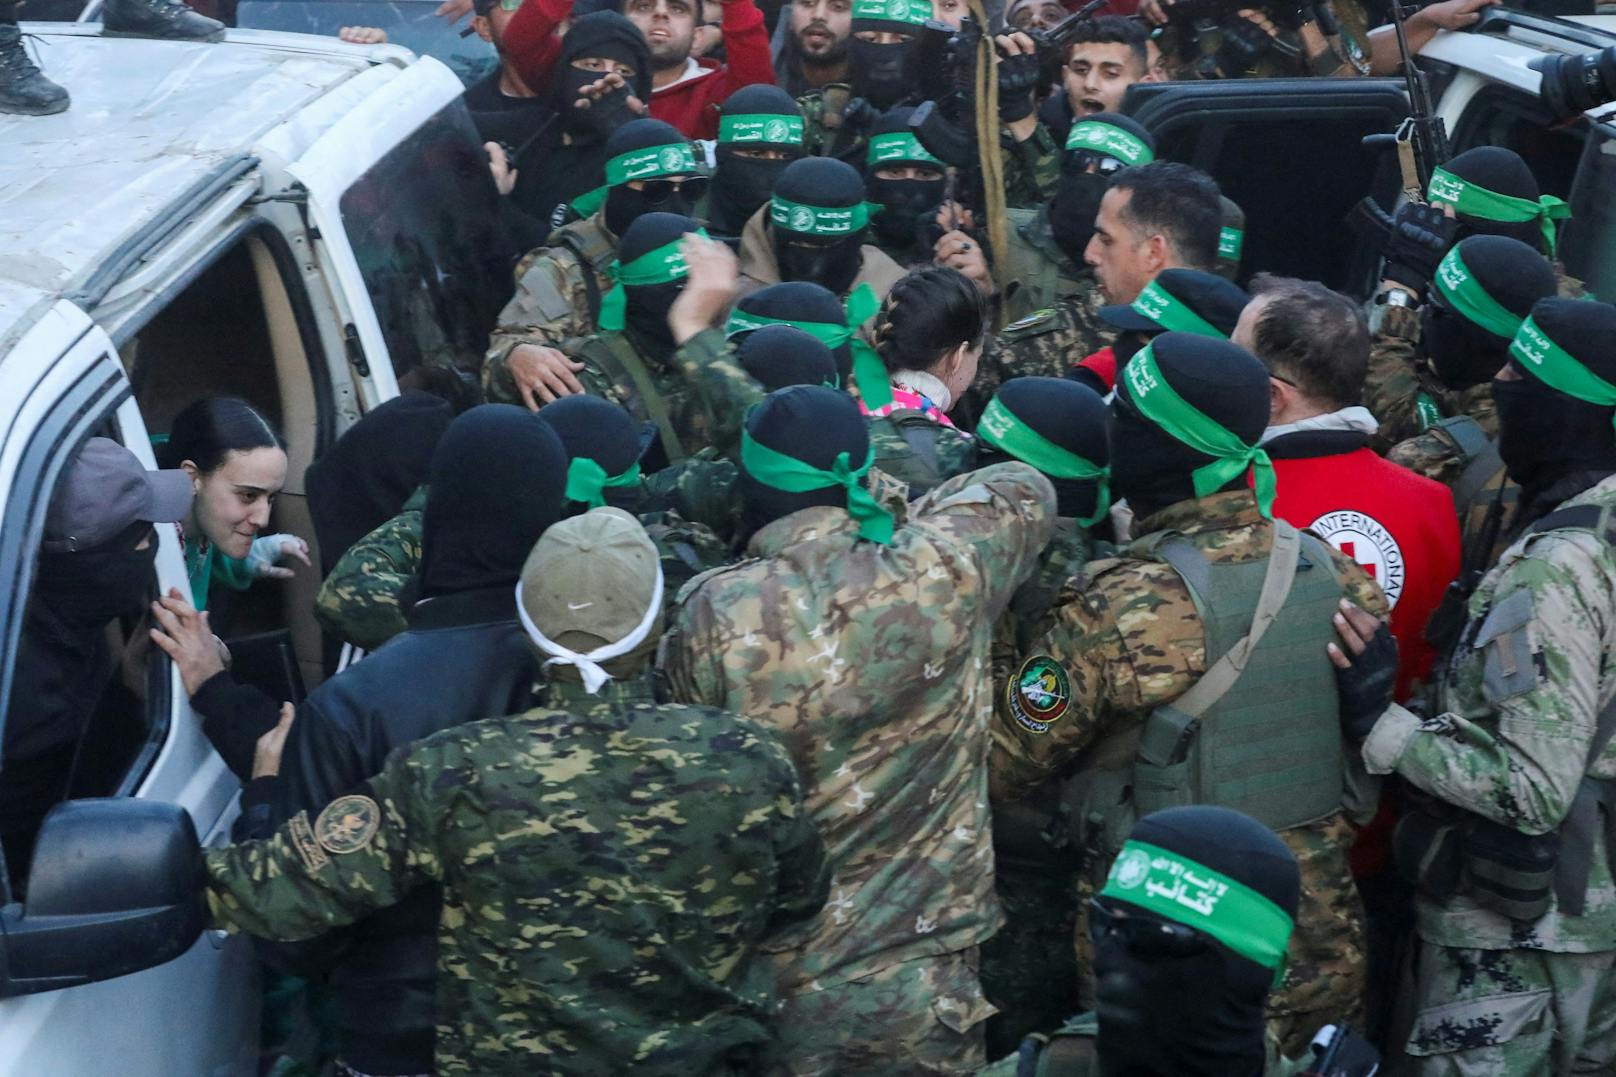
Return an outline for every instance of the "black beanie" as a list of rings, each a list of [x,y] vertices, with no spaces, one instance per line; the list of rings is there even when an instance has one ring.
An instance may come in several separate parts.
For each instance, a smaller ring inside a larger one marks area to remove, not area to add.
[[[1250,300],[1249,295],[1235,283],[1217,274],[1195,269],[1169,268],[1159,271],[1152,284],[1208,323],[1225,338],[1231,336],[1242,312]],[[1104,306],[1098,312],[1102,320],[1118,328],[1154,334],[1162,331],[1163,325],[1136,308],[1150,305],[1137,297],[1133,304]]]
[[[644,254],[672,242],[687,233],[695,232],[700,225],[690,218],[679,214],[653,212],[641,215],[626,229],[620,240],[618,253],[619,261],[625,265]]]
[[[1459,257],[1488,295],[1517,316],[1524,318],[1539,300],[1555,295],[1558,287],[1556,274],[1551,264],[1536,249],[1516,239],[1497,235],[1474,235],[1457,243]]]
[[[914,134],[909,123],[917,108],[909,105],[899,105],[888,109],[882,113],[869,128],[867,134],[869,138],[885,134]],[[898,161],[910,160],[933,165],[941,169],[943,164],[934,157],[929,156],[925,158],[891,158]]]
[[[1558,346],[1591,372],[1606,381],[1616,384],[1616,307],[1604,302],[1551,296],[1541,300],[1532,307],[1530,316],[1534,324]],[[1511,363],[1520,366],[1520,361],[1512,356]]]
[[[1541,193],[1539,185],[1528,164],[1514,151],[1494,146],[1478,146],[1455,156],[1441,166],[1444,170],[1472,184],[1501,195],[1537,202]],[[1457,219],[1463,227],[1459,235],[1486,234],[1508,236],[1523,241],[1539,252],[1543,247],[1542,225],[1537,221],[1511,222],[1496,221],[1458,213]]]
[[[648,103],[651,95],[650,51],[644,35],[630,20],[615,11],[602,10],[576,18],[562,39],[561,50],[561,66],[570,65],[575,59],[598,58],[617,61],[632,67],[635,73],[630,88],[635,96]]]
[[[747,418],[746,430],[760,444],[820,469],[830,469],[843,451],[854,468],[862,466],[870,448],[868,424],[850,394],[824,387],[799,385],[772,392]],[[846,507],[848,491],[838,486],[800,493],[790,493],[759,483],[741,466],[738,483],[743,502],[743,533],[749,535],[772,521],[812,506]]]
[[[1156,141],[1153,134],[1139,122],[1131,117],[1116,112],[1101,112],[1079,117],[1072,126],[1081,123],[1100,123],[1124,131],[1145,144],[1154,156],[1156,149]],[[1078,158],[1082,147],[1066,150],[1062,142],[1063,163]],[[1119,156],[1096,149],[1090,149],[1089,152],[1112,157],[1125,165],[1130,164]]]
[[[1300,873],[1296,860],[1284,842],[1266,826],[1239,812],[1221,807],[1200,805],[1162,809],[1140,819],[1131,830],[1128,839],[1149,844],[1193,861],[1238,882],[1266,897],[1295,921],[1298,911],[1301,888]]]
[[[1025,376],[1005,381],[994,397],[1021,422],[1047,440],[1102,468],[1109,464],[1109,409],[1103,398],[1087,385],[1064,378]],[[1057,492],[1057,516],[1082,519],[1093,515],[1096,507],[1097,480],[1076,480],[1047,476]],[[978,467],[1014,458],[982,440],[979,426]]]
[[[1446,272],[1439,269],[1430,301],[1420,312],[1421,326],[1420,350],[1428,359],[1439,381],[1450,389],[1463,390],[1490,381],[1504,362],[1513,331],[1502,335],[1475,322],[1444,292]],[[1557,282],[1553,268],[1537,250],[1516,239],[1495,235],[1474,235],[1459,242],[1454,250],[1481,290],[1521,320],[1539,299],[1556,294]]]
[[[590,459],[599,464],[609,477],[628,471],[639,459],[642,450],[641,427],[624,407],[607,400],[584,393],[561,398],[543,406],[538,413],[558,434],[569,460],[580,457]]]
[[[536,414],[514,405],[492,404],[471,408],[451,423],[433,455],[422,531],[421,594],[423,598],[480,588],[515,585],[531,548],[546,528],[563,516],[567,455],[554,429]]]
[[[720,109],[720,117],[731,117],[745,115],[773,115],[801,117],[802,111],[796,100],[774,84],[753,84],[738,89],[725,100]],[[727,145],[721,141],[718,145]]]
[[[736,348],[735,357],[742,367],[769,392],[796,385],[841,387],[833,354],[822,342],[802,330],[787,325],[768,325],[746,333]]]
[[[812,156],[793,162],[783,171],[776,186],[776,193],[786,199],[806,205],[829,208],[849,207],[865,200],[864,180],[853,166],[834,158]]]
[[[632,151],[656,146],[685,144],[689,141],[678,129],[663,121],[647,117],[642,117],[628,122],[613,130],[605,142],[605,149],[608,159]]]
[[[738,310],[765,318],[838,325],[845,324],[846,315],[841,303],[833,293],[821,285],[810,281],[788,281],[766,286],[740,299],[736,305]],[[851,366],[851,344],[846,342],[832,350],[838,382],[844,389],[850,384]]]

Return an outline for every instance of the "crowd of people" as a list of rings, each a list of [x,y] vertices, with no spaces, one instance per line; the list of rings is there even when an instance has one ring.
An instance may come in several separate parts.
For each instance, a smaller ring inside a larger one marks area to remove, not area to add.
[[[54,496],[12,699],[0,815],[10,877],[25,880],[34,830],[61,792],[107,661],[104,625],[148,602],[155,524],[179,524],[191,588],[149,601],[150,640],[171,658],[209,739],[244,785],[235,846],[206,853],[206,895],[214,925],[255,935],[268,968],[328,987],[339,1074],[1370,1074],[1573,1074],[1616,1070],[1616,891],[1609,851],[1616,809],[1616,308],[1589,296],[1555,258],[1568,213],[1515,152],[1483,145],[1436,165],[1422,197],[1397,209],[1370,302],[1242,264],[1244,212],[1197,168],[1167,160],[1123,105],[1130,85],[1159,79],[1388,74],[1403,56],[1356,0],[1322,0],[1286,15],[1117,0],[1051,46],[1061,3],[1013,0],[1001,12],[949,0],[800,0],[765,12],[748,0],[476,0],[472,28],[497,48],[499,67],[465,92],[522,256],[469,400],[414,388],[363,416],[308,471],[316,536],[262,535],[289,466],[280,435],[244,400],[206,397],[174,419],[153,473],[105,438],[83,447]],[[208,591],[306,570],[312,537],[324,578],[313,612],[328,637],[366,652],[294,704],[237,679],[208,619]],[[989,20],[998,116],[940,116],[927,35]],[[1489,0],[1442,0],[1407,18],[1408,47],[1473,22]],[[998,167],[961,165],[947,142],[996,137]]]

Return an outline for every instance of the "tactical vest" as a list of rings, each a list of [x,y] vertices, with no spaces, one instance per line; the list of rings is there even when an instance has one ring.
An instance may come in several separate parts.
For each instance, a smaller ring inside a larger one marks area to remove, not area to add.
[[[1332,617],[1344,592],[1326,545],[1277,520],[1271,557],[1242,563],[1211,563],[1188,539],[1173,533],[1151,536],[1129,548],[1126,556],[1161,561],[1173,568],[1188,589],[1205,632],[1208,671],[1174,703],[1157,707],[1139,730],[1095,751],[1095,767],[1072,778],[1062,796],[1070,819],[1080,822],[1080,843],[1088,854],[1114,857],[1137,818],[1167,807],[1206,803],[1242,811],[1277,832],[1314,822],[1339,811],[1344,791],[1336,682],[1325,648],[1334,638]]]
[[[554,238],[558,244],[572,253],[578,261],[587,295],[589,324],[597,327],[602,297],[602,280],[610,281],[610,266],[616,255],[616,248],[603,227],[599,226],[593,216],[579,223],[582,227],[569,226],[558,231]]]
[[[1508,479],[1496,446],[1474,419],[1463,414],[1432,423],[1428,430],[1458,453],[1461,472],[1451,488],[1461,533],[1461,568],[1426,626],[1425,636],[1440,657],[1449,657],[1468,616],[1468,597],[1508,545],[1501,540],[1504,520],[1513,512],[1520,488]]]

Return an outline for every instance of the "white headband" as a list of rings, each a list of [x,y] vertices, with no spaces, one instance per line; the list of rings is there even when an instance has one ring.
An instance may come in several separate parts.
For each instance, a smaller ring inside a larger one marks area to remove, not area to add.
[[[662,567],[659,559],[652,597],[648,609],[639,624],[620,640],[599,647],[585,654],[580,654],[561,646],[548,638],[534,625],[523,605],[521,580],[515,587],[516,606],[521,624],[532,641],[543,651],[552,656],[543,664],[546,668],[553,664],[571,665],[579,669],[586,692],[593,695],[612,677],[599,664],[628,653],[640,644],[649,633],[662,606],[664,583]]]

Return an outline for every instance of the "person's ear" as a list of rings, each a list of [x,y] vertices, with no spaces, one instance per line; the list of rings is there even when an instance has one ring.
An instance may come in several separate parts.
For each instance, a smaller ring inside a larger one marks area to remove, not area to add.
[[[179,464],[180,468],[185,471],[191,480],[193,490],[193,494],[199,493],[201,484],[201,474],[200,470],[192,460],[186,459]]]
[[[1174,253],[1171,243],[1167,236],[1161,233],[1157,233],[1150,236],[1147,242],[1147,257],[1150,263],[1149,267],[1152,273],[1158,272],[1175,264]]]
[[[1277,379],[1270,377],[1270,425],[1274,425],[1280,415],[1284,414],[1289,403],[1288,396],[1289,387]]]

